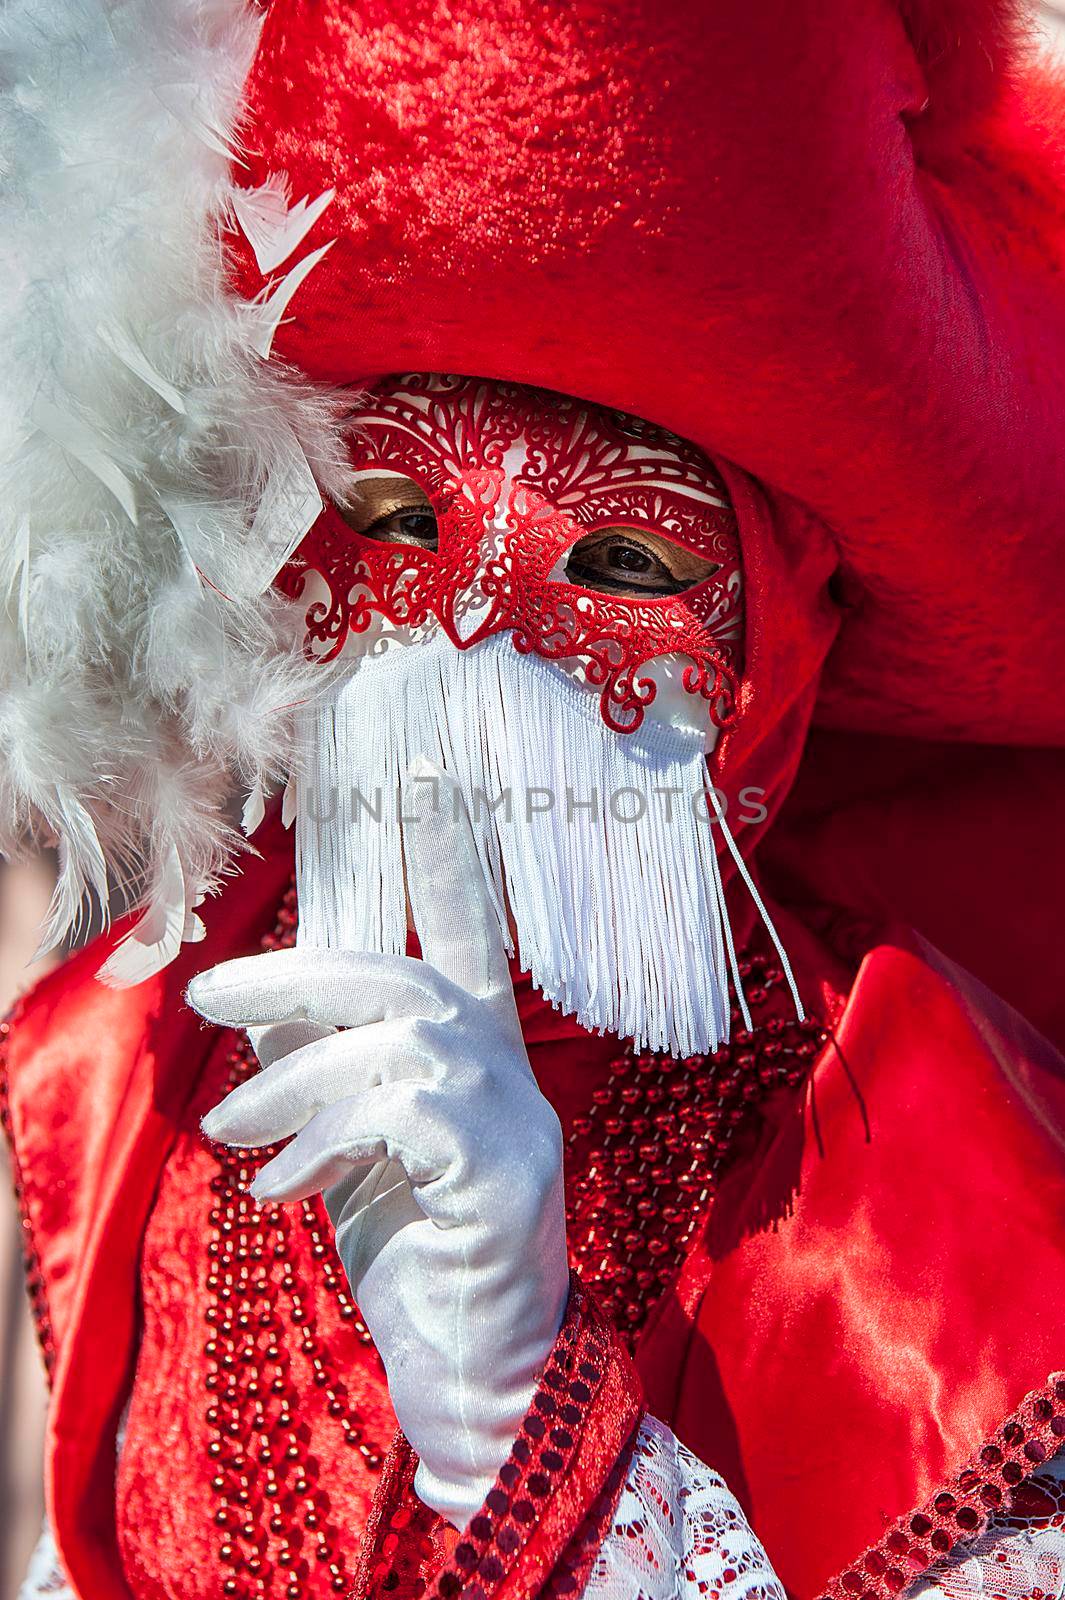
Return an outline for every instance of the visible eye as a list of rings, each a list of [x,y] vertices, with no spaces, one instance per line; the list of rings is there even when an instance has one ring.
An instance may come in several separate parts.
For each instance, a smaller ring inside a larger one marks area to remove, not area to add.
[[[348,500],[338,508],[342,517],[359,534],[382,542],[414,546],[421,549],[436,551],[438,544],[438,525],[435,511],[420,486],[411,479],[395,474],[364,478],[357,481]]]
[[[574,546],[567,560],[565,575],[567,581],[598,592],[634,596],[667,596],[682,593],[718,571],[718,564],[675,544],[661,535],[634,529],[610,529],[587,535]]]
[[[387,542],[415,545],[436,551],[438,539],[438,528],[435,512],[429,506],[422,508],[397,510],[380,516],[362,530],[364,536]]]

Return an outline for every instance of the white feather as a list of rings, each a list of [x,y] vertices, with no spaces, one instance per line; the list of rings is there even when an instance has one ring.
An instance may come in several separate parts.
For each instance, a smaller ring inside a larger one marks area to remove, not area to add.
[[[291,764],[293,708],[313,692],[294,609],[266,586],[313,521],[320,494],[343,495],[347,470],[340,435],[341,400],[266,362],[274,329],[322,251],[298,261],[281,283],[248,303],[231,290],[218,237],[247,199],[230,170],[242,93],[261,29],[262,11],[243,0],[5,0],[0,15],[0,580],[9,601],[0,611],[0,850],[14,854],[28,837],[62,840],[64,865],[48,936],[57,940],[77,922],[87,893],[108,913],[108,882],[148,914],[108,966],[108,981],[137,981],[203,926],[188,908],[219,884],[245,843],[226,818],[233,798],[282,781]],[[287,209],[285,179],[276,179],[287,211],[259,209],[275,253],[298,244],[327,204],[325,197]]]
[[[255,303],[250,312],[252,327],[252,348],[264,359],[269,358],[274,337],[292,298],[307,276],[325,255],[335,241],[331,240],[301,259],[265,297]]]
[[[265,275],[277,269],[296,249],[328,207],[335,195],[334,189],[327,189],[312,202],[306,196],[289,207],[286,183],[274,177],[255,189],[239,190],[234,195],[233,212],[254,253],[259,271]]]
[[[208,150],[228,159],[239,158],[239,153],[231,132],[221,124],[202,84],[192,81],[155,84],[155,91],[161,102]]]
[[[249,547],[261,553],[261,565],[249,570],[247,595],[252,599],[269,587],[321,513],[323,501],[305,454],[294,432],[289,429],[287,438],[278,437],[276,455],[256,510],[249,536]]]
[[[246,836],[253,834],[264,819],[266,810],[264,792],[261,784],[257,782],[248,793],[242,810],[241,827]]]
[[[127,328],[114,318],[101,320],[97,327],[98,334],[111,351],[133,372],[152,388],[175,412],[184,415],[187,410],[183,396],[150,362]]]
[[[98,976],[111,987],[124,987],[144,981],[169,964],[177,954],[185,934],[187,920],[186,889],[177,848],[171,847],[161,877],[147,909],[101,967]]]
[[[159,497],[159,502],[179,540],[192,572],[198,580],[206,575],[211,568],[209,534],[205,526],[202,503],[175,495],[163,493]]]
[[[136,498],[132,482],[115,460],[107,441],[92,425],[68,410],[38,396],[31,407],[30,418],[38,429],[97,477],[118,502],[131,522],[137,522]]]
[[[31,568],[30,543],[30,525],[28,516],[22,516],[13,540],[7,588],[7,601],[16,600],[15,609],[20,637],[24,647],[28,646],[29,589]]]
[[[291,827],[297,816],[299,808],[299,792],[298,781],[295,774],[290,774],[284,789],[282,799],[282,825],[287,830]]]

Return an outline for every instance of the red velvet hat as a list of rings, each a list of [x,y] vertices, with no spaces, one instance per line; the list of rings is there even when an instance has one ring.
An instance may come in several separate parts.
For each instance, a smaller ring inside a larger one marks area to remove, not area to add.
[[[335,194],[301,244],[301,256],[334,242],[293,293],[273,348],[314,379],[346,384],[401,370],[456,371],[546,386],[650,417],[809,507],[837,545],[844,627],[821,684],[820,719],[835,726],[1003,741],[1054,743],[1065,725],[1058,683],[1065,661],[1065,637],[1045,602],[1060,563],[1058,529],[1065,492],[1063,218],[1051,130],[1062,101],[1023,61],[1010,5],[771,0],[757,8],[731,0],[660,7],[514,0],[487,8],[478,0],[272,0],[245,96],[243,185],[285,172],[293,196]],[[233,238],[237,279],[248,294],[265,282],[244,240]]]

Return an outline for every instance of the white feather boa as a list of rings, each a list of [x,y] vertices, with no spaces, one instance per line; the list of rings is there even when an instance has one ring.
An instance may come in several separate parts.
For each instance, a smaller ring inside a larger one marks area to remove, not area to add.
[[[117,884],[146,914],[103,973],[112,982],[134,982],[173,957],[180,941],[201,931],[192,908],[231,865],[242,838],[226,819],[235,791],[257,797],[288,768],[292,745],[291,707],[310,692],[292,608],[268,586],[321,507],[318,489],[340,492],[339,403],[266,360],[275,323],[315,256],[290,261],[329,195],[290,207],[283,179],[252,193],[235,186],[230,167],[242,89],[261,21],[241,0],[11,0],[0,14],[0,805],[0,849],[15,854],[28,839],[59,838],[62,870],[46,938],[56,942],[76,924],[90,892],[105,910]],[[220,228],[242,226],[265,273],[286,265],[287,275],[249,304],[226,287]]]

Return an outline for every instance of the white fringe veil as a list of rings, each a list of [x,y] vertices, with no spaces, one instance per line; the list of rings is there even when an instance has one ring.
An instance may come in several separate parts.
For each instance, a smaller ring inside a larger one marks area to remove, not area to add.
[[[191,908],[218,884],[242,842],[226,815],[236,792],[260,810],[262,790],[290,765],[293,705],[309,693],[294,609],[268,586],[321,508],[319,491],[340,492],[339,403],[268,361],[272,334],[294,288],[318,258],[297,248],[332,196],[311,196],[291,207],[283,178],[242,191],[231,170],[242,85],[253,58],[261,18],[240,0],[5,0],[0,26],[0,850],[15,855],[28,841],[60,841],[60,876],[45,942],[56,942],[77,925],[90,890],[106,913],[115,881],[146,913],[103,972],[111,982],[135,982],[173,957],[181,941],[203,931]],[[219,230],[240,224],[268,281],[252,303],[227,288]]]

